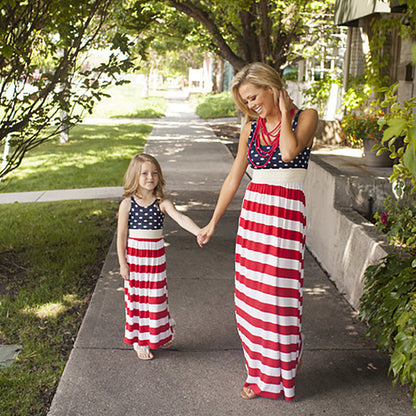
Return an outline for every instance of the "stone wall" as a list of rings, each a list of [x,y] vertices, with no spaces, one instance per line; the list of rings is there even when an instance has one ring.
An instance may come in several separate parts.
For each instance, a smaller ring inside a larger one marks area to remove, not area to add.
[[[317,145],[338,145],[342,144],[340,122],[337,120],[319,120],[318,126],[315,134],[316,140]]]

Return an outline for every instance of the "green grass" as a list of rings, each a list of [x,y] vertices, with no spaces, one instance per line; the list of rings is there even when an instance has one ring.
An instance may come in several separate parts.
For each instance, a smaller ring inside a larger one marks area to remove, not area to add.
[[[108,201],[69,201],[52,203],[0,205],[0,292],[0,344],[19,344],[23,346],[17,362],[7,369],[0,370],[0,414],[5,416],[34,415],[45,415],[47,411],[67,360],[111,241],[116,225],[117,202]]]
[[[131,83],[109,88],[106,93],[111,95],[111,97],[106,97],[95,104],[92,117],[121,118],[158,118],[165,115],[167,104],[166,100],[161,96],[142,97],[142,93],[141,86],[133,82]]]
[[[143,98],[138,106],[137,104],[133,110],[134,111],[126,112],[121,114],[110,116],[113,118],[160,118],[165,116],[166,109],[167,107],[166,100],[160,97],[150,97],[148,98]]]
[[[20,167],[8,175],[0,184],[0,192],[18,192],[57,189],[67,189],[108,186],[121,186],[124,174],[133,155],[142,151],[146,140],[152,129],[149,124],[127,124],[105,125],[92,125],[82,124],[73,128],[70,132],[70,142],[66,144],[59,144],[56,139],[49,141],[34,149],[26,155]]]
[[[192,102],[195,107],[195,111],[198,116],[204,118],[233,117],[237,115],[237,109],[229,91],[216,94],[206,94],[197,96],[192,98]]]

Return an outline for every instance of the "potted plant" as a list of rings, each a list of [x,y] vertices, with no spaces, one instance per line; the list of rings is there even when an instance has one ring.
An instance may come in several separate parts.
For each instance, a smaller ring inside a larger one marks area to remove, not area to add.
[[[383,136],[383,128],[379,122],[379,118],[383,114],[367,114],[369,113],[360,114],[348,113],[341,122],[342,138],[346,145],[355,148],[364,148],[364,163],[366,166],[379,167],[391,167],[393,163],[388,151],[377,152],[378,148],[377,144],[380,144]]]

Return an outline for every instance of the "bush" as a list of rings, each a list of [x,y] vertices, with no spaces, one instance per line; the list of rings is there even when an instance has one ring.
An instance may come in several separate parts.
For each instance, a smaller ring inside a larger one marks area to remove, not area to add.
[[[197,103],[195,112],[199,117],[204,118],[233,117],[237,115],[237,109],[229,91],[216,94],[207,94],[196,97],[196,101]]]
[[[368,323],[367,335],[375,340],[378,349],[391,354],[389,371],[393,372],[395,385],[399,379],[402,384],[409,383],[411,391],[413,391],[413,408],[416,409],[416,270],[412,265],[412,257],[400,252],[396,252],[385,257],[379,264],[367,267],[364,277],[364,292],[361,298],[360,319]]]

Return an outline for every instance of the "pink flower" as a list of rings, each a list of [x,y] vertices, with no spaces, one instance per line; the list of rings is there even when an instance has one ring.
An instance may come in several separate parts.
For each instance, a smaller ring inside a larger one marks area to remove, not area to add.
[[[384,211],[380,218],[380,220],[383,225],[387,225],[388,214],[385,210],[385,213]]]

